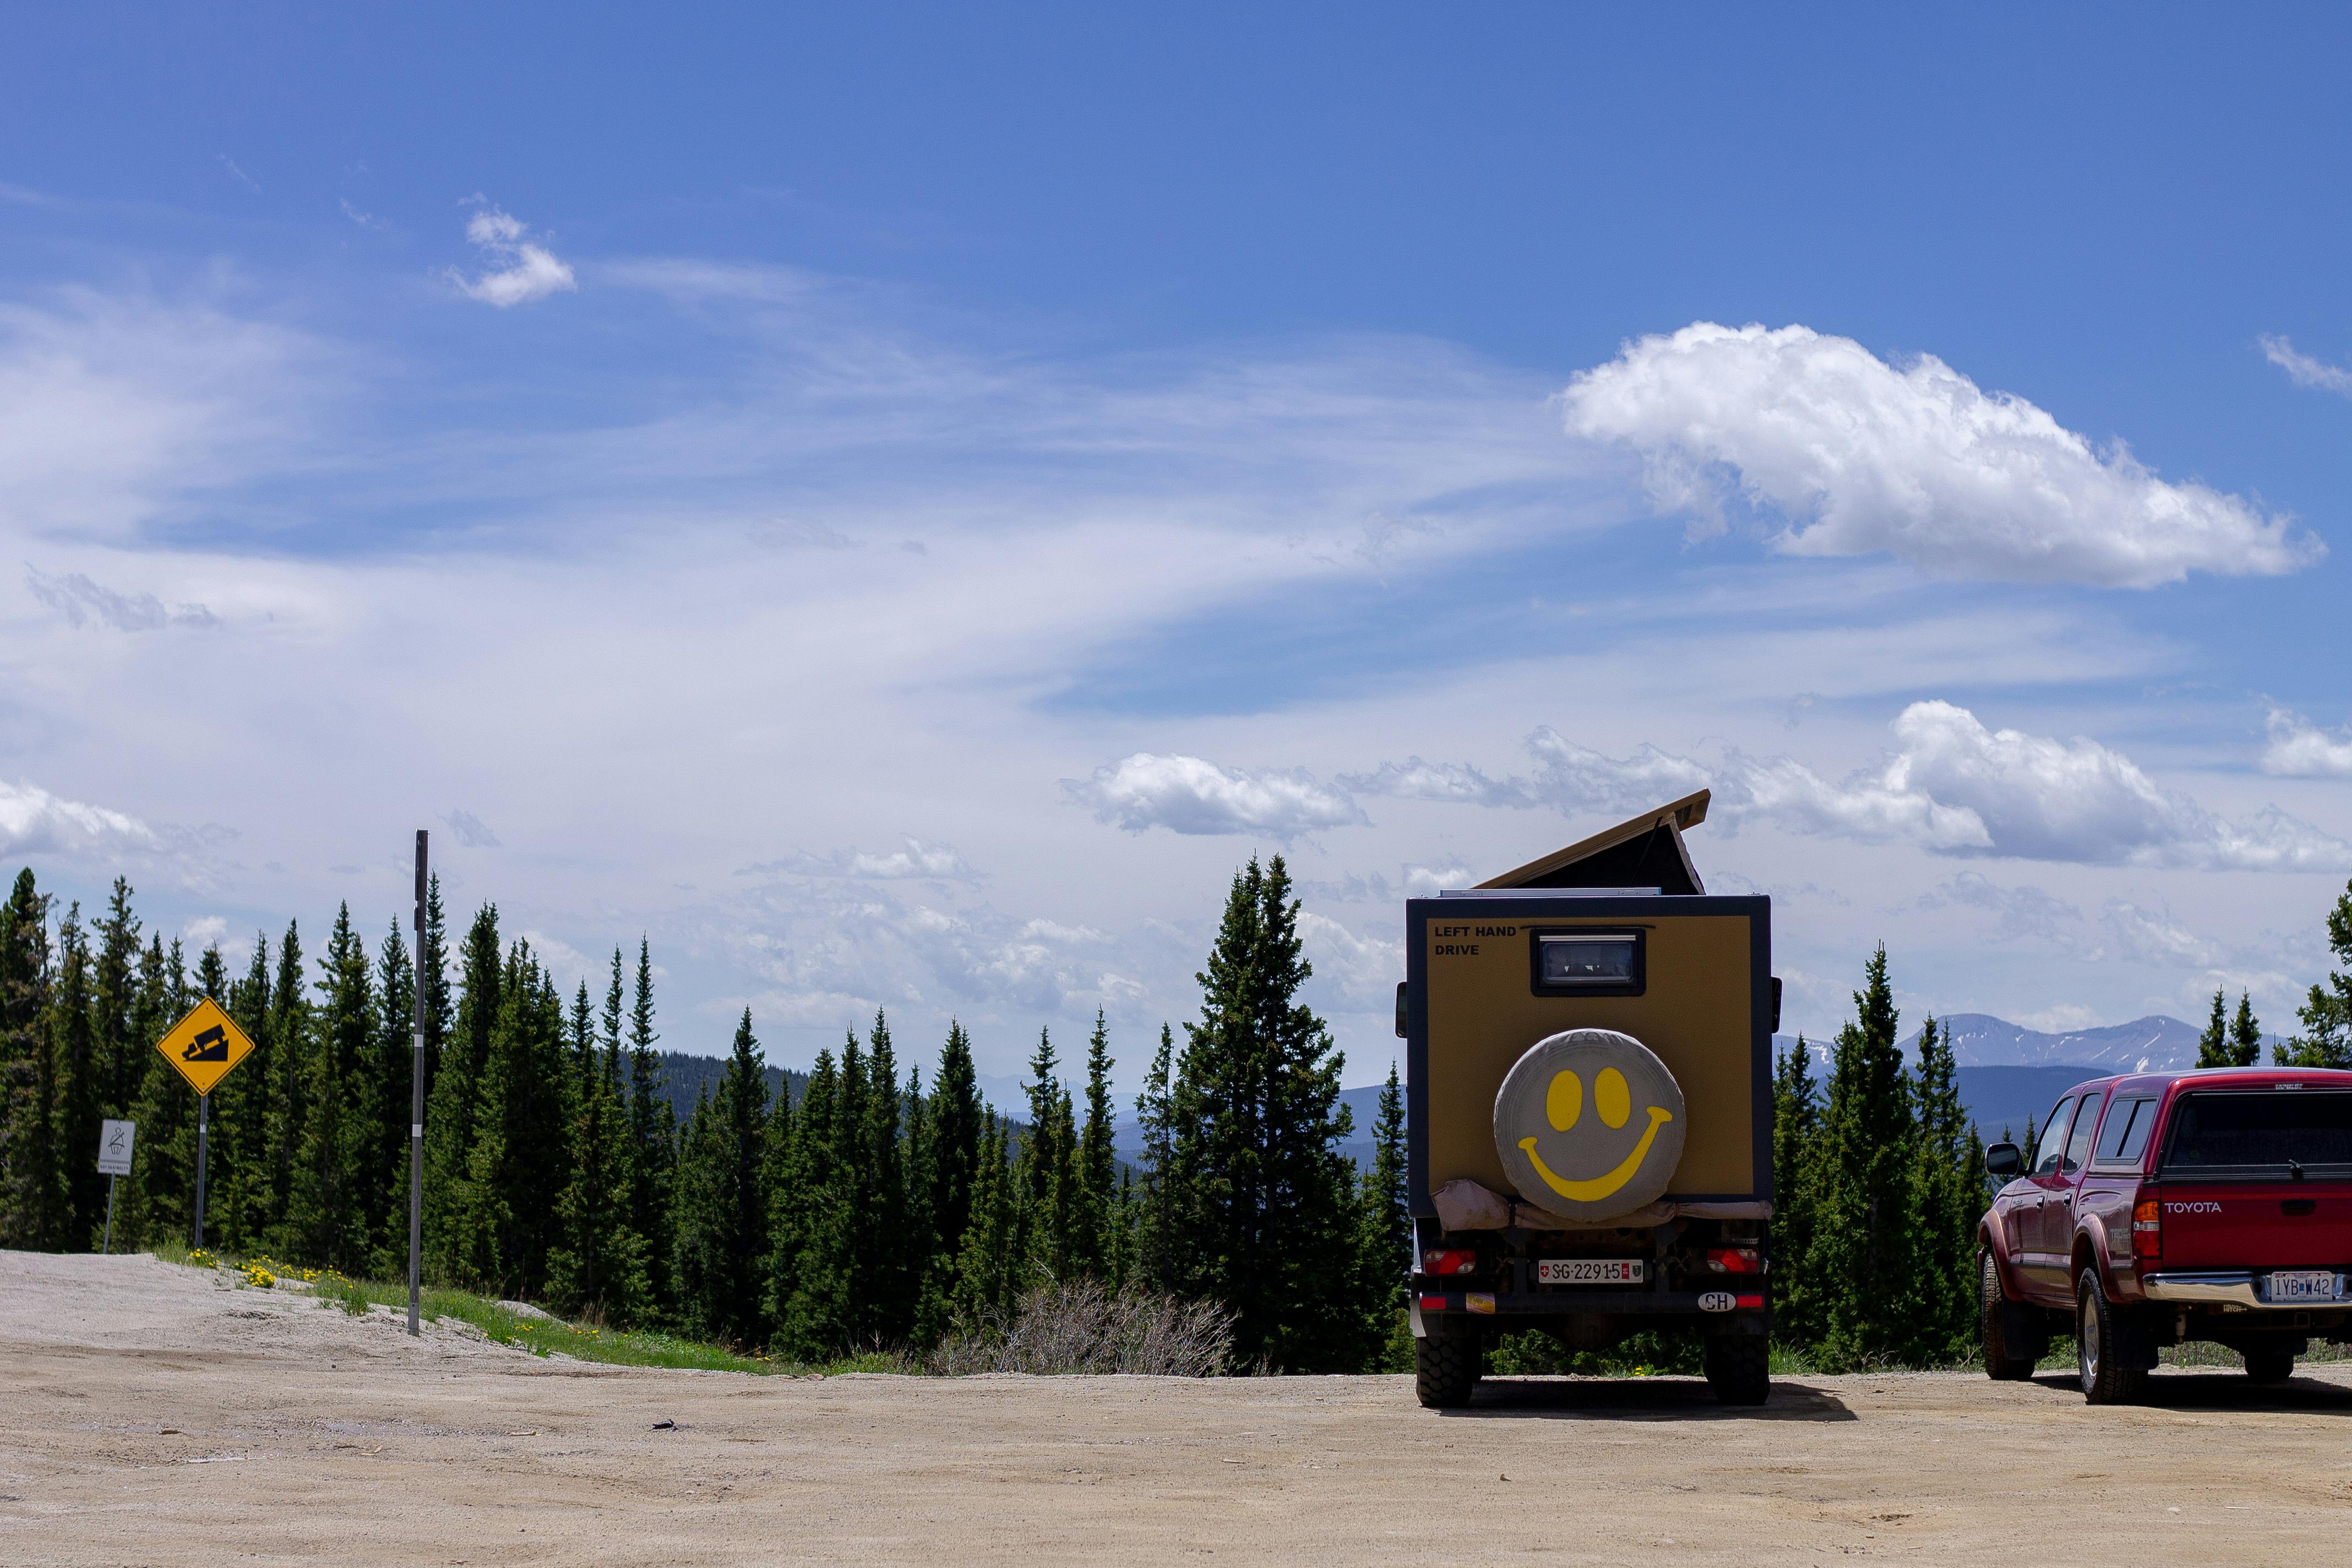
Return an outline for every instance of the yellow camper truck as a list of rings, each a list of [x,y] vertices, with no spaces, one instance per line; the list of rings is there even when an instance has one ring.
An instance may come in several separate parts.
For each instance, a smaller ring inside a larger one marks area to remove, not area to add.
[[[1772,1198],[1771,1037],[1778,1025],[1779,983],[1770,976],[1770,899],[1706,894],[1682,837],[1706,818],[1704,790],[1475,887],[1407,901],[1408,978],[1398,995],[1398,1032],[1407,1040],[1409,1198],[1415,1233],[1411,1312],[1421,1402],[1434,1407],[1467,1404],[1478,1381],[1482,1352],[1507,1331],[1542,1328],[1573,1349],[1601,1350],[1638,1331],[1675,1330],[1701,1337],[1707,1380],[1722,1403],[1759,1405],[1768,1397],[1768,1227]]]

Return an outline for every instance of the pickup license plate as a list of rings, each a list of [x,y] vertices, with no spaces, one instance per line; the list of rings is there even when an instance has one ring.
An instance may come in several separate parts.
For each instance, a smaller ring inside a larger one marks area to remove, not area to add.
[[[1566,1260],[1540,1260],[1538,1267],[1538,1282],[1548,1285],[1594,1285],[1639,1284],[1644,1281],[1644,1261],[1637,1259],[1570,1259]]]
[[[2336,1276],[2333,1271],[2299,1270],[2295,1271],[2273,1271],[2268,1275],[2268,1297],[2273,1301],[2333,1300],[2336,1297]]]

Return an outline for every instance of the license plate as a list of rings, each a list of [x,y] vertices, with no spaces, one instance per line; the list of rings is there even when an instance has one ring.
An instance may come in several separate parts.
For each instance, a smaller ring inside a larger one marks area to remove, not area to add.
[[[2268,1296],[2272,1301],[2333,1300],[2336,1296],[2336,1275],[2331,1271],[2273,1271],[2268,1277]]]
[[[1538,1283],[1550,1285],[1640,1284],[1644,1280],[1644,1261],[1637,1259],[1570,1259],[1539,1261],[1538,1268]]]

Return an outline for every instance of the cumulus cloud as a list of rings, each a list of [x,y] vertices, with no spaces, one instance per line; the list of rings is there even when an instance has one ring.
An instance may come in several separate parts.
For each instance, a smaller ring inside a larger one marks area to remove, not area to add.
[[[1305,771],[1230,769],[1193,756],[1138,752],[1118,763],[1100,767],[1086,781],[1063,780],[1063,788],[1071,799],[1092,809],[1097,819],[1139,833],[1157,826],[1185,835],[1261,835],[1286,840],[1321,829],[1364,824],[1369,820],[1345,787],[1324,785]]]
[[[2162,481],[2118,445],[2104,452],[2021,396],[1988,392],[1931,355],[1898,370],[1852,340],[1790,326],[1776,330],[1700,323],[1628,344],[1617,359],[1577,376],[1564,395],[1567,428],[1578,437],[1623,445],[1643,456],[1653,499],[1664,509],[1692,512],[1696,535],[1723,531],[1722,503],[1732,497],[1773,509],[1786,522],[1772,542],[1785,553],[1822,557],[1889,553],[1937,574],[2012,581],[2063,581],[2137,588],[2181,580],[2191,570],[2227,575],[2286,574],[2324,552],[2318,542],[2242,499],[2191,482]]]
[[[1529,778],[1501,780],[1486,796],[1437,796],[1507,805],[1528,794],[1566,813],[1636,811],[1703,785],[1715,791],[1712,810],[1728,819],[1762,818],[1793,832],[1863,841],[1907,843],[1937,854],[2200,869],[2317,870],[2352,866],[2352,846],[2272,807],[2242,823],[2222,819],[2184,795],[2158,785],[2130,759],[2085,737],[2064,740],[1986,727],[1971,711],[1944,701],[1921,701],[1906,707],[1893,724],[1897,746],[1878,763],[1833,781],[1792,757],[1757,758],[1731,750],[1712,765],[1643,747],[1631,758],[1616,759],[1540,729],[1527,742],[1539,767]],[[1407,764],[1386,776],[1402,781],[1425,776]]]
[[[2261,761],[2263,771],[2276,775],[2296,777],[2352,777],[2352,726],[2332,733],[2318,729],[2299,714],[2273,707],[2267,717],[2268,741]]]
[[[155,631],[169,626],[212,627],[221,623],[205,605],[182,603],[168,606],[152,594],[126,595],[106,588],[80,573],[52,576],[27,565],[27,584],[36,599],[64,615],[77,629],[92,623],[123,632]]]
[[[2330,391],[2352,397],[2352,372],[2313,358],[2295,350],[2287,338],[2265,334],[2259,340],[2266,359],[2285,372],[2291,380],[2302,387]]]
[[[0,779],[0,855],[56,854],[156,847],[158,841],[155,832],[136,817],[106,808],[60,798],[28,782],[9,783]]]
[[[503,309],[577,289],[572,268],[543,247],[529,239],[526,225],[477,195],[471,199],[481,205],[467,223],[467,237],[496,267],[470,279],[456,268],[448,269],[449,279],[467,297]]]

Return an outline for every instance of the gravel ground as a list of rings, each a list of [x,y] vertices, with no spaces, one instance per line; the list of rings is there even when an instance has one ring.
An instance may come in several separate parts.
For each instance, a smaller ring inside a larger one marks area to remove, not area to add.
[[[2263,1390],[2231,1372],[2165,1372],[2150,1407],[2091,1410],[2056,1377],[2005,1386],[1966,1373],[1789,1379],[1761,1411],[1720,1411],[1691,1380],[1490,1383],[1468,1413],[1422,1412],[1405,1378],[816,1380],[614,1368],[533,1356],[450,1329],[412,1342],[393,1318],[352,1319],[287,1292],[258,1292],[146,1258],[58,1258],[0,1251],[0,1562],[11,1563],[716,1563],[802,1562],[1480,1562],[1527,1555],[1549,1563],[1818,1563],[1869,1558],[1937,1563],[2259,1563],[2336,1559],[2352,1518],[2352,1373],[2332,1366]]]

